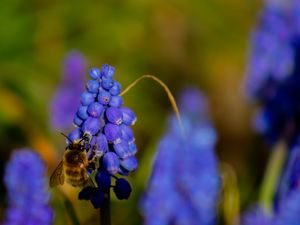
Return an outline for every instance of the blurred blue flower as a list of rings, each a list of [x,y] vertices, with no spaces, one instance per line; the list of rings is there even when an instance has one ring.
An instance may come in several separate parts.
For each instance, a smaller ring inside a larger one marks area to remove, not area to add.
[[[46,167],[38,154],[28,149],[19,149],[13,153],[10,160],[6,166],[4,181],[8,194],[8,207],[5,213],[4,225],[30,225],[34,224],[45,225],[52,224],[53,220],[53,212],[49,205],[49,194],[47,190],[46,179],[45,181]]]
[[[150,178],[146,192],[141,202],[141,207],[144,217],[146,225],[185,224],[207,225],[214,224],[216,215],[216,209],[220,188],[220,177],[214,148],[216,141],[216,134],[205,113],[207,109],[203,96],[197,89],[188,89],[180,96],[181,115],[185,131],[184,135],[175,117],[171,117],[168,131],[160,141],[153,166],[153,170]],[[196,106],[193,109],[192,105]]]
[[[242,215],[242,219],[241,224],[244,225],[269,225],[273,224],[271,215],[269,215],[265,212],[264,212],[263,208],[257,205],[252,207]]]
[[[126,199],[130,196],[131,189],[130,185],[125,179],[116,177],[116,174],[123,175],[127,175],[139,167],[135,155],[137,150],[135,144],[135,139],[131,127],[136,121],[136,117],[134,113],[131,109],[122,106],[124,100],[120,95],[121,89],[121,85],[113,79],[115,69],[111,66],[104,64],[101,69],[97,68],[92,68],[89,73],[91,79],[86,82],[86,89],[81,95],[80,102],[77,106],[77,111],[73,117],[73,122],[76,128],[68,134],[68,138],[73,142],[81,142],[85,140],[86,149],[90,162],[87,169],[91,173],[96,173],[97,188],[84,188],[79,194],[79,199],[89,199],[95,208],[101,207],[103,201],[96,201],[103,198],[105,192],[109,191],[111,184],[111,176],[115,179],[114,191],[118,199]]]
[[[299,144],[293,147],[289,152],[286,164],[282,175],[280,181],[276,195],[276,199],[275,206],[277,209],[291,192],[296,189],[300,189],[300,148]]]
[[[84,78],[86,70],[86,61],[84,57],[80,52],[76,51],[71,51],[65,58],[63,69],[62,78],[61,82],[56,91],[51,102],[50,107],[50,115],[51,125],[53,129],[62,131],[70,128],[74,115],[79,104],[79,96],[82,91],[84,82]]]
[[[265,7],[261,13],[258,25],[252,34],[251,41],[252,40],[246,80],[246,85],[247,93],[253,100],[258,101],[262,105],[254,120],[254,125],[257,131],[263,135],[271,145],[281,138],[285,139],[289,143],[293,142],[300,129],[300,123],[299,119],[300,111],[300,93],[298,89],[300,85],[300,69],[299,65],[300,59],[300,48],[299,17],[300,6],[299,1],[282,1],[270,0],[266,2]]]
[[[300,189],[298,188],[290,192],[285,197],[281,202],[277,211],[276,216],[274,220],[274,225],[296,225],[300,224],[300,203],[299,205],[300,199]]]

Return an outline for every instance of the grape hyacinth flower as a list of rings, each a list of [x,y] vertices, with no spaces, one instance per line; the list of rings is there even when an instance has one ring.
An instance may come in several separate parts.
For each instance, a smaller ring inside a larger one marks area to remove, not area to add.
[[[220,188],[220,179],[216,157],[214,151],[214,147],[216,140],[216,134],[206,115],[206,103],[201,93],[195,89],[187,89],[182,95],[179,102],[185,134],[183,134],[175,117],[171,117],[169,128],[166,134],[160,141],[154,163],[152,172],[146,192],[141,202],[142,213],[144,217],[146,225],[182,224],[193,225],[210,225],[214,224],[216,215],[216,209]]]
[[[295,0],[285,1],[279,1],[269,0],[266,4],[261,14],[257,28],[253,32],[251,40],[252,40],[246,80],[246,87],[248,95],[254,100],[258,102],[262,105],[255,117],[255,129],[267,139],[268,143],[273,144],[282,138],[290,144],[293,143],[299,132],[300,128],[300,122],[299,118],[300,112],[300,94],[298,90],[300,85],[300,35],[299,30],[300,18],[298,13],[300,9],[299,1]]]
[[[105,199],[105,194],[109,192],[111,186],[118,199],[127,199],[131,192],[131,188],[128,182],[123,178],[118,177],[117,175],[123,176],[127,175],[138,167],[138,163],[135,154],[137,151],[134,135],[131,127],[136,121],[136,116],[132,110],[123,106],[123,99],[120,95],[121,91],[121,85],[113,79],[115,69],[111,66],[104,64],[101,69],[93,68],[89,71],[90,80],[86,82],[86,90],[81,94],[80,105],[74,117],[73,122],[76,128],[69,133],[67,143],[71,142],[80,142],[85,139],[86,150],[90,161],[87,170],[91,173],[96,172],[95,179],[97,184],[96,188],[87,187],[83,188],[79,194],[79,199],[91,200],[91,202],[95,208],[101,208],[102,204]],[[112,185],[111,177],[115,179],[115,184]]]
[[[49,194],[47,191],[47,187],[45,178],[46,168],[43,162],[38,154],[28,149],[21,149],[14,152],[10,160],[6,166],[4,180],[8,193],[8,207],[5,213],[4,221],[3,225],[25,225],[30,224],[49,225],[53,223],[53,212],[49,205]]]
[[[51,102],[50,107],[51,124],[54,130],[66,130],[71,127],[72,120],[75,112],[79,103],[80,94],[82,91],[84,82],[84,78],[86,70],[86,61],[84,57],[80,52],[76,51],[71,51],[65,58],[63,67],[62,80]]]

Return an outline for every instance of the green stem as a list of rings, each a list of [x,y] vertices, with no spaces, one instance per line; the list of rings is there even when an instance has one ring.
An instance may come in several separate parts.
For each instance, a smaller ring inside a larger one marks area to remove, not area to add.
[[[286,145],[281,141],[276,144],[272,150],[272,151],[266,170],[260,191],[260,203],[264,208],[267,212],[272,213],[272,211],[273,199],[275,194],[276,188],[278,184],[282,169],[286,156]]]
[[[109,190],[105,193],[104,198],[104,200],[103,205],[100,210],[100,225],[111,225],[111,221],[110,208],[110,190]]]
[[[69,199],[65,198],[65,202],[64,200],[66,210],[71,220],[73,225],[80,225],[79,221],[76,214],[75,210],[72,204]]]

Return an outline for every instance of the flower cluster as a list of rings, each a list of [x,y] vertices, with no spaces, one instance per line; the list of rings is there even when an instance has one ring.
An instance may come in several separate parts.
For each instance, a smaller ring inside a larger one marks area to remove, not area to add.
[[[68,145],[69,141],[78,142],[85,138],[87,144],[86,149],[90,161],[88,170],[91,172],[97,171],[95,178],[98,188],[85,187],[79,194],[79,199],[90,199],[96,209],[101,207],[102,201],[104,194],[111,186],[111,177],[115,177],[116,181],[113,189],[116,195],[120,199],[124,199],[128,198],[131,191],[131,187],[125,179],[116,177],[115,174],[123,175],[127,175],[136,169],[138,165],[135,155],[137,149],[133,132],[131,127],[136,121],[136,117],[133,111],[127,107],[123,107],[123,99],[120,95],[121,89],[121,85],[113,79],[115,69],[105,63],[101,69],[93,68],[88,72],[91,79],[86,82],[86,90],[81,94],[80,105],[74,117],[73,123],[77,127],[68,136]]]
[[[293,142],[300,129],[300,123],[299,119],[300,111],[300,95],[298,89],[300,85],[300,69],[299,65],[300,47],[300,34],[299,29],[300,19],[297,13],[300,9],[299,1],[295,0],[287,1],[271,1],[267,2],[265,7],[261,14],[259,23],[252,35],[252,46],[249,59],[246,81],[246,86],[249,96],[263,105],[257,113],[255,117],[255,127],[258,132],[264,135],[270,144],[275,143],[279,138],[283,138],[289,142]]]
[[[195,224],[209,225],[214,224],[216,213],[216,208],[220,187],[220,180],[216,157],[214,151],[214,147],[216,140],[216,135],[212,126],[205,115],[205,103],[201,94],[196,89],[188,89],[180,98],[181,113],[184,129],[184,133],[178,125],[178,122],[175,117],[171,117],[168,133],[162,139],[159,144],[152,172],[146,192],[141,202],[141,208],[147,225],[156,224],[187,224],[191,225]]]
[[[84,77],[86,69],[86,61],[84,57],[81,53],[76,51],[71,51],[66,57],[64,62],[63,69],[62,80],[51,102],[50,106],[51,126],[56,130],[65,130],[69,128],[72,122],[73,116],[76,109],[78,107],[80,94],[82,91],[82,86],[84,83]]]
[[[21,149],[14,152],[9,162],[6,167],[4,179],[4,182],[7,188],[8,194],[9,206],[5,213],[5,219],[3,225],[18,225],[29,224],[50,225],[53,221],[53,212],[49,205],[49,194],[46,188],[46,182],[45,178],[46,168],[40,157],[34,152],[28,149]]]

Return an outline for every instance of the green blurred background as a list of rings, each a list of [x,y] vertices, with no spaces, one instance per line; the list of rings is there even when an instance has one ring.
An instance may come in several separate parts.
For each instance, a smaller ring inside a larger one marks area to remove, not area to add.
[[[191,0],[187,1],[171,0],[162,1],[156,0],[105,0],[99,1],[65,0],[41,1],[2,0],[0,10],[0,156],[1,174],[5,163],[13,149],[28,146],[40,152],[47,163],[50,173],[61,157],[65,144],[59,132],[50,128],[49,121],[49,103],[61,79],[63,58],[70,51],[76,49],[86,56],[90,66],[100,66],[104,63],[109,63],[116,68],[116,78],[124,87],[143,74],[154,74],[165,82],[175,95],[187,85],[194,85],[202,89],[209,99],[211,107],[211,115],[218,132],[219,140],[217,148],[218,156],[222,161],[230,163],[237,172],[241,196],[242,207],[256,200],[258,187],[268,153],[263,147],[263,142],[256,137],[251,129],[251,115],[253,108],[246,100],[242,86],[249,45],[249,35],[255,23],[262,2],[257,0]],[[112,206],[113,224],[141,224],[141,218],[138,211],[138,200],[143,190],[151,170],[151,164],[157,142],[163,133],[167,116],[171,111],[170,104],[162,88],[152,81],[148,80],[142,82],[124,96],[125,103],[135,111],[139,119],[134,129],[139,151],[137,155],[140,162],[140,168],[129,177],[134,189],[133,194],[129,201],[113,201]],[[67,186],[60,189],[67,194],[73,203],[82,224],[93,224],[99,213],[91,208],[89,203],[76,201],[77,190]],[[68,224],[69,220],[62,203],[61,191],[53,190],[53,204],[57,213],[55,224]],[[1,184],[1,210],[5,209],[5,190]]]

